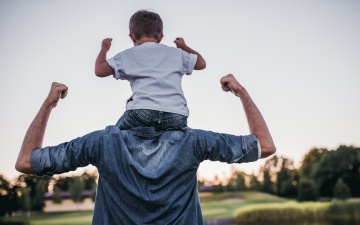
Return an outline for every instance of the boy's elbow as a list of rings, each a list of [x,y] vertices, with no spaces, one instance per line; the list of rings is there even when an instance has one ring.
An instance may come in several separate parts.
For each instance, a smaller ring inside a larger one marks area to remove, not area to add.
[[[94,70],[96,76],[98,77],[102,77],[102,74],[100,70],[96,69],[95,68],[95,72]]]
[[[204,61],[201,65],[201,70],[206,68],[206,62]]]
[[[95,68],[95,75],[98,77],[106,77],[114,74],[114,70],[111,68]]]
[[[95,70],[95,75],[98,77],[105,77],[108,76],[100,71]]]
[[[204,61],[200,62],[198,62],[195,67],[194,69],[197,70],[202,70],[206,68],[206,62]]]

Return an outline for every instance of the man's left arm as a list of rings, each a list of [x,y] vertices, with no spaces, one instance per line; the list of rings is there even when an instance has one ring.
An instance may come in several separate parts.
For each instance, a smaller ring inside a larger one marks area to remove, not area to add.
[[[194,129],[196,136],[195,142],[197,147],[196,147],[198,151],[196,151],[197,159],[201,162],[205,160],[225,162],[230,164],[233,163],[240,163],[251,162],[255,161],[259,159],[259,155],[258,140],[255,135],[251,134],[251,135],[240,136],[228,134],[216,133],[216,132]]]
[[[16,170],[23,173],[32,173],[34,172],[31,166],[30,159],[31,154],[33,150],[43,147],[42,146],[45,132],[48,121],[52,110],[57,104],[60,98],[65,98],[67,94],[68,90],[67,86],[61,83],[53,82],[49,93],[47,97],[41,107],[38,113],[32,122],[27,131],[22,144],[15,166]]]

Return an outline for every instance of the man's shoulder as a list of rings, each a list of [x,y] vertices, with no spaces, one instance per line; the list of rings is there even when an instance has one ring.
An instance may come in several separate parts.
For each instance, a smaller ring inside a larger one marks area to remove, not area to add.
[[[114,125],[109,125],[105,127],[104,132],[106,134],[114,133],[118,133],[120,132],[120,128],[118,126]]]

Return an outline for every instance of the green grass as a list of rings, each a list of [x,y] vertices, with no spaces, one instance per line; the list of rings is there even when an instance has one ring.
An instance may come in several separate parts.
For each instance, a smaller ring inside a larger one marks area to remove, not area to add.
[[[249,221],[253,218],[264,218],[269,215],[274,216],[279,215],[282,217],[289,216],[294,218],[299,216],[299,210],[305,218],[311,214],[314,218],[321,214],[332,215],[339,217],[343,217],[345,212],[350,212],[352,218],[359,219],[360,215],[360,201],[348,202],[344,203],[340,202],[335,203],[331,202],[301,203],[294,201],[263,193],[255,192],[239,192],[235,193],[225,193],[205,195],[201,195],[200,199],[203,215],[205,220],[225,218],[235,218],[235,214],[239,214],[246,215]],[[91,224],[93,211],[87,211],[83,212],[46,213],[32,213],[29,220],[25,215],[20,215],[10,218],[2,218],[7,222],[17,222],[15,221],[25,222],[21,225],[86,225]],[[0,217],[0,225],[3,224]],[[10,225],[20,225],[14,223]]]
[[[243,191],[245,192],[228,193],[224,193],[216,194],[208,196],[200,197],[201,205],[203,216],[205,220],[211,219],[226,218],[232,218],[235,211],[240,208],[251,205],[258,204],[262,204],[271,202],[272,203],[278,203],[290,201],[289,200],[281,198],[271,195],[263,193],[255,192],[249,192]]]
[[[17,216],[10,218],[6,218],[5,221],[8,222],[15,222],[17,221],[22,222],[27,225],[82,225],[87,225],[91,224],[93,211],[85,211],[81,212],[73,212],[51,213],[32,213],[29,219],[26,215]]]
[[[257,192],[244,192],[232,193],[228,193],[212,194],[211,195],[201,196],[200,199],[203,215],[205,220],[209,219],[220,218],[232,218],[234,211],[241,207],[253,204],[271,202],[284,202],[288,200],[280,198],[271,195]],[[54,225],[81,225],[90,224],[92,219],[92,210],[87,212],[77,212],[55,213],[32,213],[30,220],[27,219],[26,215],[17,216],[12,218],[6,218],[6,221],[29,221],[29,223],[29,225],[45,225],[49,224]]]
[[[251,205],[237,209],[234,214],[234,216],[238,224],[242,224],[252,222],[261,222],[263,223],[285,221],[317,221],[321,222],[332,221],[332,222],[337,220],[341,222],[341,224],[345,224],[345,222],[350,222],[350,224],[358,224],[360,221],[360,200],[347,200],[349,201],[331,202],[301,202],[303,203],[296,202],[274,203],[270,203],[258,205]]]

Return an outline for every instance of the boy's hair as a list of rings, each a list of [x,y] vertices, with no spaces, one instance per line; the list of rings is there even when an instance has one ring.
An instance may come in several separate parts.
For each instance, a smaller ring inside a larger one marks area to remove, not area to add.
[[[147,37],[153,37],[157,39],[159,39],[163,34],[163,25],[162,21],[160,17],[157,13],[146,10],[140,10],[131,16],[129,26],[130,31],[131,32],[129,33],[134,35],[136,39],[139,39],[144,36]]]

